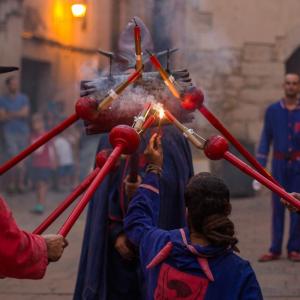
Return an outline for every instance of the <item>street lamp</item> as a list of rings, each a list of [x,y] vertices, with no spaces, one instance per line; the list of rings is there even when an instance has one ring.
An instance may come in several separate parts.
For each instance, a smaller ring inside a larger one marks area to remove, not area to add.
[[[71,9],[73,17],[78,18],[84,18],[86,14],[87,8],[86,2],[84,1],[76,1],[71,5]]]

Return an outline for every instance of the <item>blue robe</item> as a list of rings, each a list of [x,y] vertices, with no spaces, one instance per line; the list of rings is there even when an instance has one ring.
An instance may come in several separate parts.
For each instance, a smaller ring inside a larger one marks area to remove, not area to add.
[[[119,257],[118,252],[114,250],[113,243],[116,238],[123,230],[123,219],[125,215],[128,201],[124,195],[121,182],[126,174],[126,160],[121,160],[119,168],[111,173],[97,191],[94,196],[89,206],[77,281],[75,290],[74,299],[102,300],[115,298],[111,294],[111,290],[116,290],[120,293],[131,295],[121,299],[141,299],[140,295],[136,294],[137,284],[140,279],[138,268],[138,264],[127,264]],[[184,188],[188,180],[193,174],[193,169],[191,152],[187,141],[177,129],[172,126],[163,126],[163,132],[162,143],[164,152],[163,173],[161,180],[162,197],[159,220],[159,227],[167,229],[171,229],[185,226]],[[98,151],[110,147],[107,135],[103,135],[100,140]],[[143,153],[151,134],[148,131],[142,140],[139,152]],[[143,166],[141,166],[140,172],[143,173]],[[113,282],[111,278],[116,278]]]
[[[273,147],[272,170],[273,177],[289,192],[300,192],[300,103],[294,110],[290,111],[286,108],[283,99],[273,104],[268,107],[265,114],[264,125],[257,153],[257,159],[265,168],[267,160],[271,144]],[[284,229],[284,221],[285,207],[280,201],[280,197],[273,193],[272,196],[272,239],[270,252],[281,255]],[[300,219],[297,213],[292,212],[290,215],[290,229],[287,247],[288,252],[295,251],[300,251]]]
[[[263,299],[256,277],[249,263],[233,253],[231,249],[213,246],[207,246],[203,247],[197,244],[191,244],[188,228],[171,230],[170,231],[159,229],[157,225],[160,198],[159,191],[159,176],[149,172],[129,205],[128,212],[124,222],[125,232],[130,240],[139,247],[141,266],[145,281],[146,300],[158,299],[215,300],[258,300]]]

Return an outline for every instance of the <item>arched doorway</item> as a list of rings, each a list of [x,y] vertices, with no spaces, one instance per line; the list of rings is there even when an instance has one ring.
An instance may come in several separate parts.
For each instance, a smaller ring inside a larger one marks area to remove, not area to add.
[[[298,47],[290,56],[286,61],[285,65],[286,73],[295,73],[300,75],[300,47]]]

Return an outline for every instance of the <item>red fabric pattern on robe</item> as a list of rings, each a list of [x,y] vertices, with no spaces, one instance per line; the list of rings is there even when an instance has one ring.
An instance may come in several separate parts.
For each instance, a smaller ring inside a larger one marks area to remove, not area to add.
[[[10,210],[4,200],[0,196],[0,278],[8,277],[24,279],[41,279],[44,275],[48,264],[47,251],[47,246],[45,240],[40,236],[28,233],[20,229],[17,225]]]
[[[194,275],[182,272],[165,263],[161,267],[159,275],[158,282],[155,292],[154,300],[174,300],[178,299],[187,300],[204,300],[204,299],[209,282],[207,278]]]

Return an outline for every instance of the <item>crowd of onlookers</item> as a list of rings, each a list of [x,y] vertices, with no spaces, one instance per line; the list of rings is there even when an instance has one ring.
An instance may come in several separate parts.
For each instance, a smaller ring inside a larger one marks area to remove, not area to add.
[[[46,202],[47,192],[49,188],[59,191],[69,191],[79,180],[79,167],[77,163],[79,155],[80,133],[81,129],[77,126],[72,126],[38,149],[27,158],[19,163],[5,174],[4,180],[2,180],[2,189],[9,193],[23,193],[31,190],[35,190],[37,198],[37,203],[31,212],[38,213],[43,213]],[[48,130],[52,128],[65,118],[64,111],[63,102],[53,101],[49,102],[45,111],[35,112],[31,111],[29,98],[20,92],[18,78],[13,76],[7,78],[5,82],[6,90],[0,98],[0,162],[2,163],[13,157],[41,136]]]

